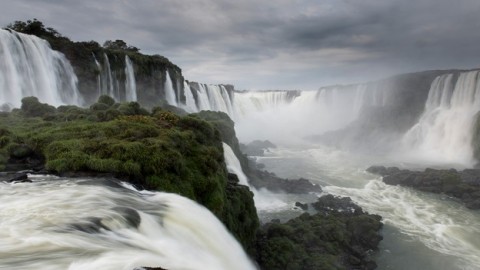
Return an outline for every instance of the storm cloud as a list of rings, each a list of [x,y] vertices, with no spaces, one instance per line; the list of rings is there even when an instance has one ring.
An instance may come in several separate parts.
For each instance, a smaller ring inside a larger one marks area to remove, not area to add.
[[[5,26],[13,21],[36,18],[76,41],[96,40],[100,43],[112,39],[121,39],[149,54],[162,54],[181,67],[187,79],[208,83],[234,83],[238,89],[316,89],[322,85],[368,81],[399,73],[431,69],[472,68],[479,66],[480,22],[480,0],[447,1],[443,0],[317,0],[236,1],[224,0],[122,0],[85,1],[61,0],[0,0],[1,10],[0,25]]]

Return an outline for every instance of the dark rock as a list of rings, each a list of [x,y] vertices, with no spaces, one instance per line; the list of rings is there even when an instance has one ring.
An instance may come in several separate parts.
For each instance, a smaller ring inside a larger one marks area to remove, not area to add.
[[[326,194],[328,195],[321,196],[318,201],[312,204],[315,210],[316,210],[320,213],[326,214],[332,212],[338,212],[342,213],[346,215],[354,215],[363,214],[362,208],[357,205],[348,197],[336,197],[330,194]]]
[[[307,209],[308,211],[308,204],[304,203],[297,202],[296,201],[295,206],[301,209],[306,211]]]
[[[5,173],[4,175],[0,176],[0,180],[2,181],[11,182],[32,182],[28,177],[27,173],[21,172],[17,173]]]
[[[274,174],[266,171],[254,170],[250,170],[248,177],[251,185],[258,189],[265,188],[271,191],[276,192],[283,192],[295,194],[307,194],[311,192],[321,192],[322,190],[320,186],[316,184],[312,184],[309,180],[302,178],[294,180],[295,179],[285,179],[278,177]]]
[[[267,140],[263,141],[257,140],[255,140],[246,145],[244,144],[240,144],[240,151],[248,156],[263,156],[265,152],[268,148],[276,148],[276,145],[271,142]]]

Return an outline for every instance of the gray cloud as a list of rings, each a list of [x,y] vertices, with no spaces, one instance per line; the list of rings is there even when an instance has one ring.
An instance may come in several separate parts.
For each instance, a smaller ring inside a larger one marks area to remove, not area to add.
[[[95,40],[101,43],[108,39],[122,39],[147,53],[164,55],[180,66],[188,79],[211,83],[235,83],[238,88],[275,89],[298,88],[315,89],[324,84],[363,81],[378,78],[396,73],[428,69],[477,67],[479,62],[480,26],[480,0],[419,0],[413,1],[391,0],[285,0],[269,1],[247,0],[242,1],[222,0],[144,0],[140,1],[126,0],[83,1],[61,0],[0,0],[2,8],[0,24],[5,25],[16,20],[36,18],[74,40]]]

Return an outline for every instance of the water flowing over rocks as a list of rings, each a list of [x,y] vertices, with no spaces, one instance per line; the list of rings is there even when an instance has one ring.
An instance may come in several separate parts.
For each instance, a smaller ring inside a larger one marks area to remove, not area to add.
[[[458,171],[454,169],[446,170],[427,169],[423,172],[419,171],[413,171],[402,169],[395,167],[373,166],[367,169],[368,172],[382,176],[385,183],[391,185],[398,185],[410,187],[423,191],[440,194],[445,194],[458,200],[464,204],[467,208],[474,209],[480,209],[480,170],[476,169],[466,169],[462,171]]]

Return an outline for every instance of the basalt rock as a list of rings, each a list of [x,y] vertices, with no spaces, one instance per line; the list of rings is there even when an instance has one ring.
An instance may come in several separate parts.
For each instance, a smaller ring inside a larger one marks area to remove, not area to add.
[[[295,194],[307,194],[311,192],[321,192],[322,190],[320,186],[312,183],[308,180],[303,178],[297,179],[285,179],[278,177],[273,173],[265,171],[255,170],[251,170],[249,174],[250,184],[258,189],[265,188],[271,191],[276,192],[283,192]]]

